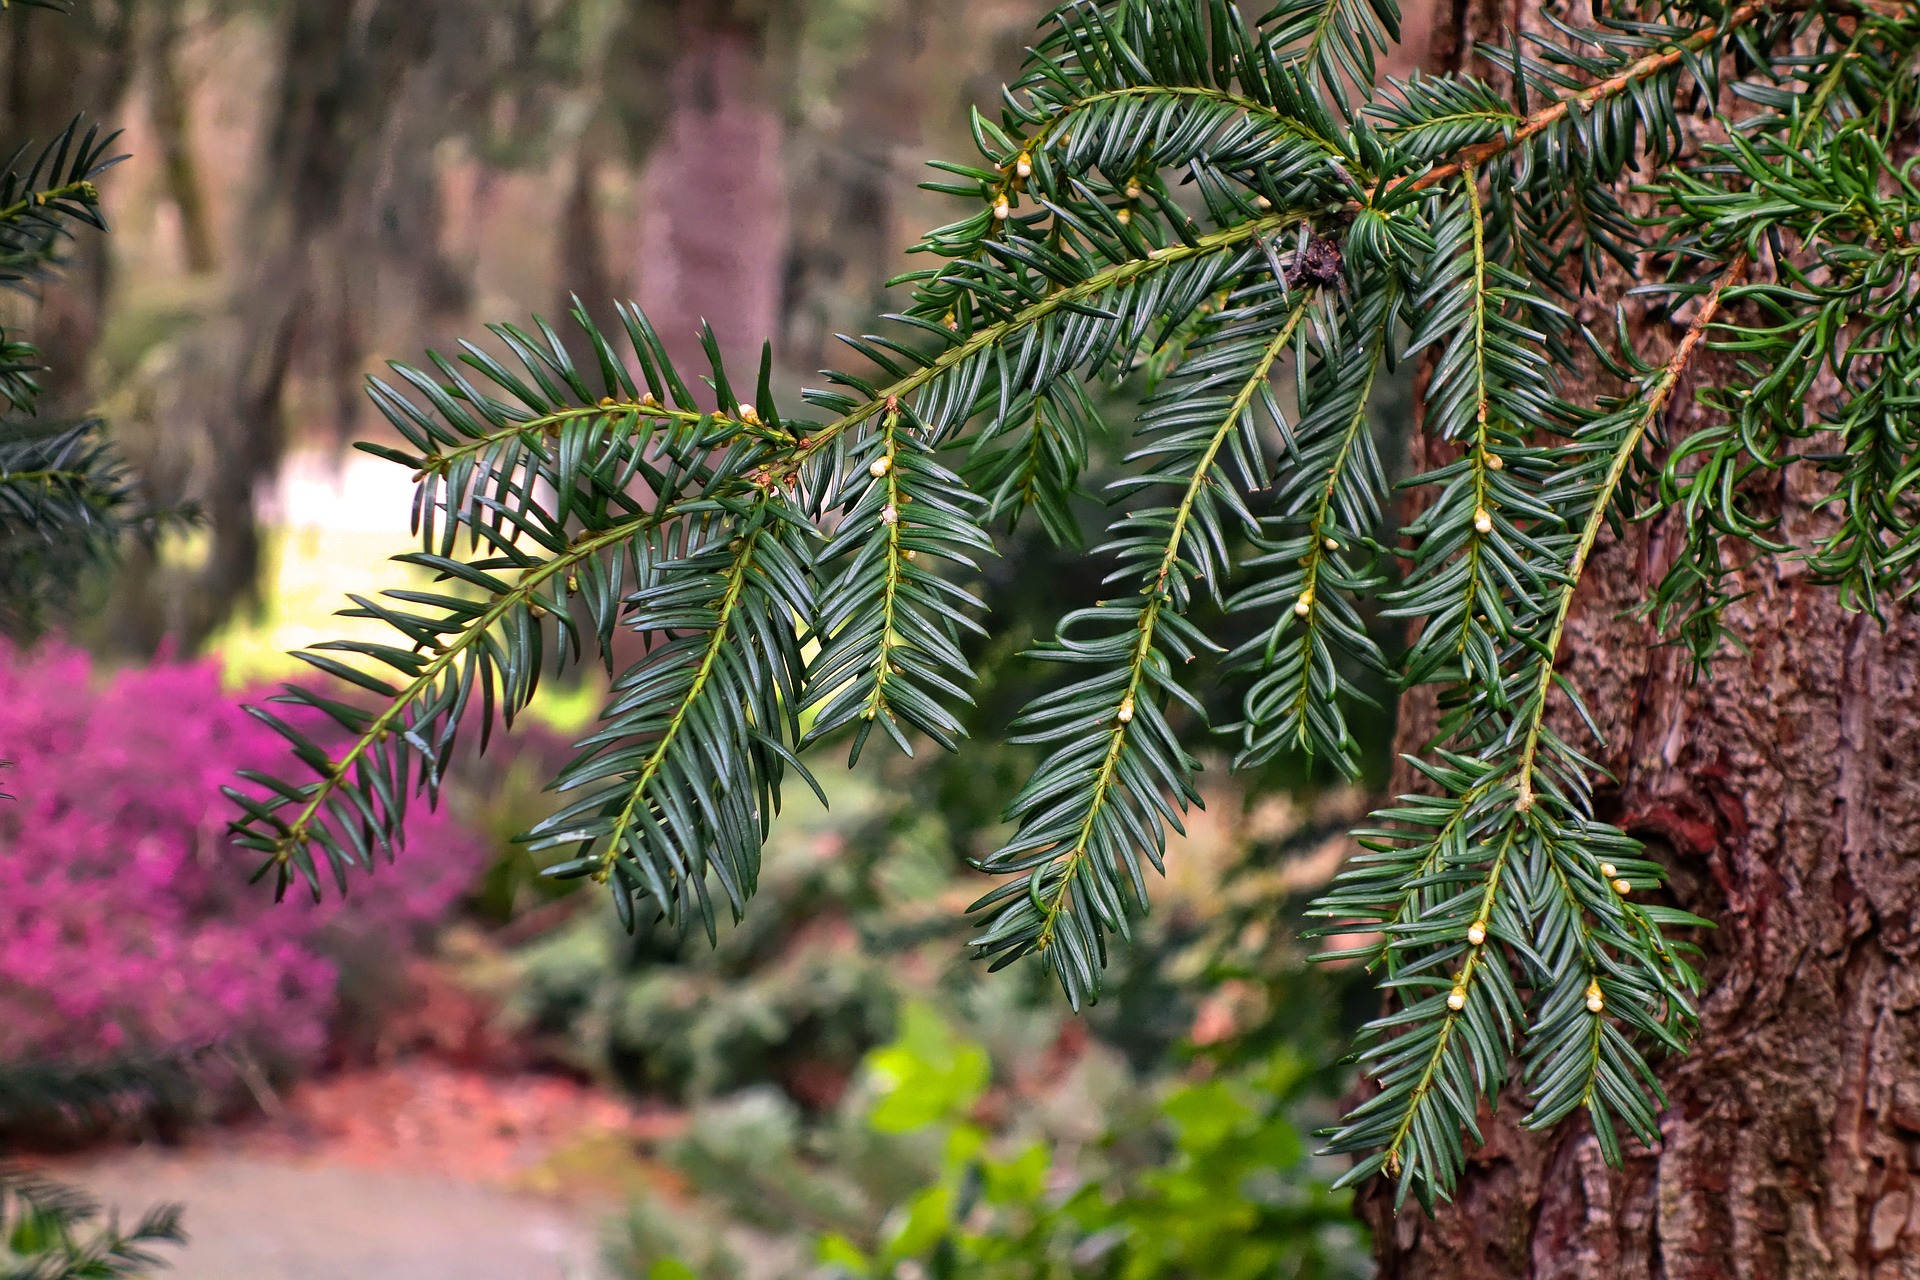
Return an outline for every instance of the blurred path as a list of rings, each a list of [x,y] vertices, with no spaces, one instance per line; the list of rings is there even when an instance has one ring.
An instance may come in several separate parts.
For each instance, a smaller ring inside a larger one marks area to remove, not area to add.
[[[521,1280],[591,1280],[598,1275],[594,1215],[575,1216],[550,1203],[441,1177],[215,1153],[178,1154],[138,1150],[108,1153],[57,1171],[132,1218],[157,1201],[185,1203],[188,1248],[171,1252],[176,1267],[155,1280]]]

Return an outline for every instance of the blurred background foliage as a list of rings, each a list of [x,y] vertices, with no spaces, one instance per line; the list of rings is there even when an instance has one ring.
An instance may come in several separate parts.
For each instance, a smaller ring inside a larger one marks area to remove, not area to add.
[[[352,629],[329,615],[344,590],[405,577],[382,560],[407,546],[407,478],[343,447],[380,429],[359,388],[378,363],[481,332],[481,322],[636,297],[682,356],[705,318],[734,358],[770,334],[789,391],[880,308],[883,285],[946,199],[917,189],[925,159],[964,152],[968,106],[992,104],[1046,5],[1042,0],[74,0],[71,16],[17,8],[0,19],[0,138],[46,139],[80,111],[123,128],[128,161],[102,183],[112,235],[76,238],[61,280],[5,307],[46,349],[45,403],[53,413],[103,413],[154,503],[205,514],[82,583],[68,636],[7,657],[0,684],[33,692],[10,709],[10,791],[44,793],[0,810],[0,869],[64,879],[80,911],[92,872],[26,829],[86,725],[171,700],[145,748],[116,758],[130,803],[102,817],[118,842],[246,895],[247,865],[215,839],[225,812],[211,783],[257,748],[236,718],[217,752],[198,744],[252,686],[295,673],[283,650]],[[244,1112],[267,1091],[373,1052],[420,956],[487,1002],[498,1070],[558,1071],[624,1091],[675,1116],[672,1137],[607,1157],[648,1173],[608,1237],[609,1266],[650,1280],[788,1275],[1214,1277],[1363,1275],[1359,1237],[1307,1135],[1348,1082],[1334,1055],[1371,1004],[1355,974],[1309,969],[1297,938],[1300,908],[1345,854],[1344,832],[1388,772],[1392,703],[1355,725],[1370,751],[1361,787],[1284,766],[1235,779],[1210,766],[1206,805],[1168,856],[1171,881],[1097,1006],[1075,1019],[1038,969],[987,976],[965,956],[963,909],[983,888],[966,860],[993,847],[1002,804],[1031,763],[1001,732],[1044,674],[1020,654],[1062,614],[1099,596],[1099,571],[1030,528],[985,569],[984,596],[999,619],[964,751],[822,771],[832,807],[796,797],[776,828],[755,912],[717,937],[621,932],[599,900],[548,880],[511,838],[543,813],[539,787],[598,698],[578,685],[543,693],[539,719],[451,782],[445,823],[412,849],[467,887],[378,914],[379,948],[340,948],[338,923],[267,911],[232,927],[276,931],[313,992],[273,1016],[235,1013],[216,1028],[118,1015],[244,977],[242,955],[207,957],[203,910],[156,874],[152,910],[96,913],[108,954],[156,954],[155,918],[202,958],[194,980],[128,961],[114,991],[57,992],[92,1009],[89,1037],[7,1041],[0,1067],[0,1128],[9,1143],[170,1130]],[[1375,422],[1387,457],[1409,425],[1406,388]],[[1087,463],[1086,492],[1096,494],[1123,448],[1122,425]],[[0,957],[40,925],[0,913]],[[355,888],[348,916],[398,887],[379,880]],[[1409,4],[1409,47],[1422,46],[1425,5]],[[1124,425],[1125,398],[1097,409]]]

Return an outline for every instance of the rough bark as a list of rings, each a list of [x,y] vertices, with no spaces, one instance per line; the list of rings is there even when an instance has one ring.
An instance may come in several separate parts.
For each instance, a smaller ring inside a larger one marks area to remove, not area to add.
[[[1583,584],[1563,666],[1606,730],[1604,762],[1619,784],[1603,794],[1604,811],[1671,867],[1670,900],[1719,924],[1699,939],[1708,954],[1700,1036],[1691,1055],[1660,1067],[1669,1099],[1658,1151],[1632,1148],[1624,1168],[1609,1170],[1583,1120],[1540,1135],[1519,1130],[1522,1099],[1506,1097],[1452,1204],[1430,1219],[1413,1207],[1396,1218],[1378,1187],[1362,1196],[1385,1280],[1585,1280],[1908,1280],[1920,1274],[1920,967],[1920,770],[1920,626],[1909,616],[1886,628],[1841,609],[1832,590],[1808,583],[1790,560],[1750,564],[1729,621],[1747,651],[1725,655],[1707,679],[1689,683],[1683,658],[1626,615],[1664,570],[1669,532],[1657,522],[1605,543]],[[1458,65],[1470,41],[1534,14],[1505,0],[1457,0],[1435,27],[1435,65]],[[1788,531],[1805,540],[1820,527],[1816,490],[1792,480],[1770,495]],[[1418,704],[1403,719],[1401,748],[1417,749],[1431,720]],[[1641,314],[1639,338],[1657,350],[1672,321],[1654,311]],[[1675,398],[1670,429],[1679,436],[1703,411],[1685,393]]]

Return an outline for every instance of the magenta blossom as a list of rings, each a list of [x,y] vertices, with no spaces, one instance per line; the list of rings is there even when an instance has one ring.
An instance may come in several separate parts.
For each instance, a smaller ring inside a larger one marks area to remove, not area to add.
[[[12,763],[0,779],[12,799],[0,801],[0,1059],[87,1059],[124,1051],[170,1051],[235,1040],[276,1058],[310,1062],[321,1051],[337,998],[336,954],[349,945],[397,955],[442,918],[484,865],[484,844],[445,816],[420,810],[411,822],[404,866],[355,876],[351,894],[318,905],[295,895],[276,906],[269,885],[248,883],[257,856],[227,843],[229,806],[219,790],[240,768],[278,769],[286,744],[223,691],[213,662],[167,663],[102,675],[85,654],[49,641],[28,654],[0,646],[0,758]]]

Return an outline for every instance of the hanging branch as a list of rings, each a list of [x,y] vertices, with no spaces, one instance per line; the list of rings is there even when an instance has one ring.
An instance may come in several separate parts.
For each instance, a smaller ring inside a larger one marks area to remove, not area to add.
[[[1726,556],[1798,554],[1860,608],[1887,609],[1920,582],[1920,433],[1907,390],[1920,375],[1915,184],[1902,156],[1920,112],[1920,6],[1835,0],[1733,4],[1609,0],[1590,23],[1487,55],[1512,81],[1511,100],[1467,75],[1375,85],[1399,18],[1390,0],[1285,0],[1254,21],[1228,0],[1078,0],[1055,10],[995,121],[974,115],[975,162],[938,166],[962,213],[921,240],[900,313],[848,344],[877,374],[829,373],[792,414],[775,402],[768,352],[745,400],[707,335],[706,390],[696,395],[636,309],[609,336],[578,312],[591,369],[551,330],[494,329],[503,357],[473,349],[373,388],[405,446],[374,450],[416,473],[416,553],[443,586],[355,602],[400,638],[326,646],[302,656],[353,691],[283,695],[347,732],[335,755],[269,712],[308,774],[249,778],[237,831],[287,887],[395,855],[410,802],[435,796],[459,733],[511,723],[549,669],[600,661],[614,677],[600,723],[557,779],[564,807],[531,835],[556,873],[604,880],[629,927],[648,912],[678,923],[746,910],[783,782],[815,744],[957,745],[985,616],[970,581],[1002,530],[1033,519],[1063,547],[1079,544],[1070,504],[1111,399],[1139,402],[1101,560],[1115,598],[1070,614],[1032,656],[1070,674],[1023,709],[1011,740],[1045,748],[1007,812],[1015,833],[980,866],[1007,879],[975,904],[976,950],[997,965],[1038,956],[1079,1006],[1098,997],[1110,939],[1126,937],[1198,785],[1182,731],[1210,726],[1184,660],[1220,649],[1199,597],[1252,624],[1218,668],[1244,768],[1287,754],[1358,768],[1347,717],[1363,670],[1440,691],[1440,735],[1413,764],[1432,794],[1404,797],[1358,834],[1363,850],[1314,909],[1327,931],[1374,935],[1339,954],[1373,967],[1392,1007],[1362,1032],[1357,1058],[1378,1087],[1327,1143],[1430,1205],[1456,1184],[1477,1119],[1517,1070],[1541,1126],[1585,1108],[1610,1159],[1621,1128],[1651,1143],[1661,1096],[1648,1053],[1685,1049],[1699,980],[1669,932],[1704,922],[1636,899],[1663,871],[1591,808],[1596,765],[1547,713],[1556,687],[1595,739],[1594,720],[1557,668],[1568,617],[1605,524],[1666,516],[1683,550],[1643,607],[1704,663],[1724,640]],[[1408,481],[1422,514],[1388,546],[1388,480],[1368,416],[1385,373],[1409,357],[1430,361],[1421,417],[1441,465]],[[1611,306],[1605,261],[1662,266],[1669,294],[1699,301],[1681,344],[1658,363],[1603,343],[1573,319]],[[1788,546],[1745,496],[1789,467],[1815,468],[1830,486],[1832,523],[1813,547]],[[1704,348],[1723,352],[1696,430],[1667,440],[1666,413]],[[1573,401],[1557,376],[1584,341],[1625,393]],[[1405,653],[1384,652],[1368,620],[1381,612],[1413,629]],[[614,670],[617,628],[649,638],[643,658]],[[1681,127],[1682,98],[1713,127]]]

